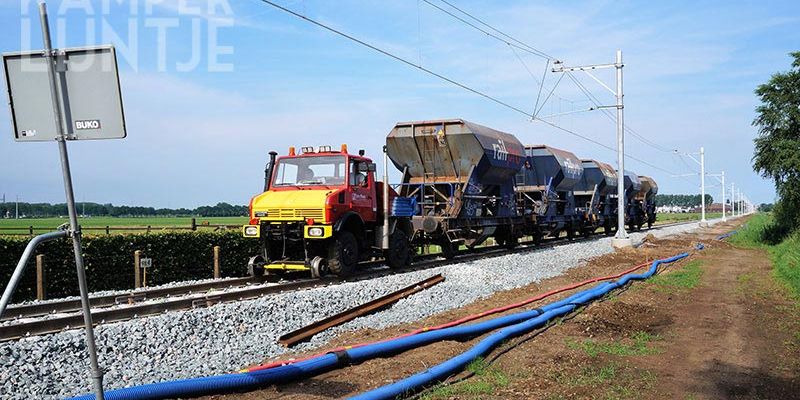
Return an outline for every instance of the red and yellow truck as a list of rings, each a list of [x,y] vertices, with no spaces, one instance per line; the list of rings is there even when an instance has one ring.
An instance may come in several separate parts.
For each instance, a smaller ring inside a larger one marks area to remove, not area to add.
[[[249,224],[243,227],[243,236],[261,239],[262,253],[251,258],[248,266],[252,275],[309,270],[314,277],[328,272],[342,276],[351,272],[358,262],[376,257],[385,257],[389,266],[398,267],[410,262],[409,234],[411,229],[403,218],[385,218],[385,211],[391,210],[390,202],[396,195],[395,191],[376,179],[376,164],[361,151],[357,155],[348,153],[346,144],[334,151],[331,146],[303,147],[298,154],[292,146],[286,156],[277,157],[275,152],[270,153],[270,160],[265,171],[265,190],[251,199]],[[391,229],[389,236],[383,234]]]

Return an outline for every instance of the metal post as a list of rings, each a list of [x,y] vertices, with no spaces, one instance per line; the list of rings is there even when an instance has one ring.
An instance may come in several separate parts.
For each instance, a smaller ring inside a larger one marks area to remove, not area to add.
[[[704,155],[704,149],[702,146],[700,149],[700,163],[701,171],[700,175],[701,181],[701,215],[700,226],[707,226],[706,215],[705,190],[705,178]]]
[[[730,185],[731,189],[730,188],[731,210],[731,214],[732,218],[736,218],[735,198],[734,184],[733,181]]]
[[[742,201],[742,199],[741,188],[737,189],[738,195],[737,199],[738,199],[737,203],[739,204],[739,211],[740,209],[739,215],[743,215],[744,214],[743,211],[744,211]]]
[[[726,193],[725,178],[725,173],[723,170],[721,173],[721,177],[722,199],[722,221],[726,221],[727,220],[726,215],[726,208],[725,204],[726,202],[726,198],[725,191]]]
[[[625,229],[625,215],[626,211],[625,206],[625,193],[624,176],[625,172],[624,165],[624,116],[623,89],[622,54],[621,50],[617,50],[615,67],[616,69],[616,93],[617,125],[618,179],[618,189],[617,193],[618,197],[618,206],[617,231],[612,243],[614,247],[619,248],[632,246],[632,241],[629,237]]]
[[[388,164],[388,155],[386,147],[384,145],[384,156],[383,199],[383,215],[384,213],[383,224],[382,247],[385,251],[389,249],[389,187]]]
[[[81,245],[81,232],[77,217],[65,135],[62,122],[60,101],[57,94],[57,79],[53,57],[54,55],[52,48],[46,5],[43,1],[39,4],[40,18],[45,49],[45,56],[48,61],[48,71],[52,104],[55,111],[55,123],[58,133],[57,141],[60,155],[66,199],[70,223],[70,235],[73,241],[73,249],[74,253],[85,327],[87,349],[89,354],[92,380],[97,400],[104,400],[103,383],[103,373],[98,364],[90,305]]]
[[[39,244],[48,241],[68,236],[69,233],[65,231],[58,231],[43,234],[35,237],[28,243],[17,265],[14,270],[10,279],[0,299],[0,318],[4,313],[6,308],[17,286],[23,275],[25,269],[34,251]]]

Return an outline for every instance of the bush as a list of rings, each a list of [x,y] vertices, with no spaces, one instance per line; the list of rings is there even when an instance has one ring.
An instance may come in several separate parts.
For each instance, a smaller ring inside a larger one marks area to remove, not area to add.
[[[153,258],[152,267],[147,272],[147,285],[157,285],[178,281],[209,278],[213,276],[213,246],[221,246],[220,268],[222,277],[246,276],[247,271],[246,264],[249,257],[259,253],[259,241],[246,239],[238,232],[165,232],[146,234],[91,236],[84,237],[83,248],[89,291],[131,289],[134,285],[133,256],[135,250],[142,250],[142,257]],[[41,244],[35,253],[45,255],[46,282],[48,298],[78,295],[76,272],[71,240],[64,239]],[[11,237],[0,237],[0,281],[7,283],[30,238]],[[14,297],[14,301],[35,299],[35,260],[32,259]]]

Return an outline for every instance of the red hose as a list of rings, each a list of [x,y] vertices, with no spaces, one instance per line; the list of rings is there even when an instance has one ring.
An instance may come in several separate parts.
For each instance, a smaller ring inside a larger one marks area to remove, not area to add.
[[[490,315],[507,311],[512,309],[521,307],[531,303],[551,296],[560,293],[593,283],[601,281],[615,279],[651,264],[652,263],[649,262],[637,265],[627,270],[614,275],[593,278],[543,293],[523,301],[488,310],[453,321],[432,327],[425,327],[391,338],[370,342],[361,343],[349,346],[339,347],[320,353],[302,358],[283,361],[279,361],[243,369],[241,372],[249,372],[267,369],[289,364],[321,356],[332,352],[336,352],[397,339],[425,332],[447,328],[458,325]]]

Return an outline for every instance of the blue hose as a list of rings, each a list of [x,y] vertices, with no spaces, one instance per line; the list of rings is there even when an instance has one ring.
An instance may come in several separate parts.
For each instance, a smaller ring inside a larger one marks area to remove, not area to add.
[[[640,274],[628,274],[614,282],[603,282],[591,288],[540,308],[499,317],[471,325],[458,326],[422,333],[385,342],[375,343],[335,353],[329,353],[321,356],[287,365],[264,370],[155,383],[109,391],[104,394],[108,400],[153,399],[188,397],[251,389],[273,384],[281,384],[316,375],[340,367],[394,354],[443,340],[464,340],[503,328],[484,339],[469,351],[424,372],[387,386],[368,392],[356,397],[360,399],[381,399],[390,398],[443,379],[462,369],[475,358],[491,350],[504,340],[522,334],[542,325],[551,319],[571,312],[576,308],[604,295],[614,289],[625,285],[632,280],[646,279],[654,274],[661,263],[670,263],[688,256],[687,252],[665,259],[655,261],[647,272]],[[76,400],[90,400],[95,398],[93,393],[72,398]]]
[[[665,259],[655,261],[647,272],[640,274],[629,274],[612,283],[601,284],[570,297],[568,302],[563,301],[552,303],[557,306],[540,315],[517,324],[499,330],[484,339],[467,351],[427,370],[402,380],[350,398],[356,400],[367,400],[392,399],[433,383],[441,381],[454,374],[461,371],[471,362],[477,358],[486,354],[504,341],[526,333],[544,325],[551,319],[568,314],[577,308],[605,295],[612,290],[623,286],[632,280],[645,280],[654,274],[661,263],[670,263],[687,257],[689,253],[684,253]]]

